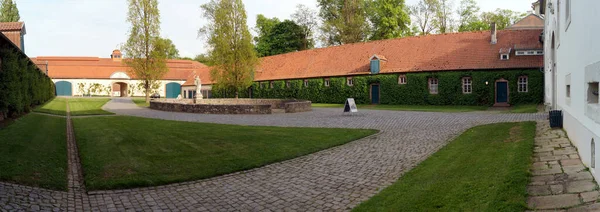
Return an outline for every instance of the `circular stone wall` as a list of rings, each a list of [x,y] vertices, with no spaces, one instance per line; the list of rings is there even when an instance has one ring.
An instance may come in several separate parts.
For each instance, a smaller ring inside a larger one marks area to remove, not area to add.
[[[286,113],[293,113],[310,111],[312,110],[311,101],[304,100],[270,99],[204,99],[198,100],[194,104],[194,100],[188,99],[174,100],[176,99],[160,99],[158,100],[153,100],[149,103],[151,109],[166,111],[208,114],[272,114],[274,109],[282,110]]]

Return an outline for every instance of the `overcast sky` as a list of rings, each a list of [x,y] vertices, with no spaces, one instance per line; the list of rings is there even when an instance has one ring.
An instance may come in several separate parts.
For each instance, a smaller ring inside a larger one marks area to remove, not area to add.
[[[127,0],[16,0],[21,18],[25,23],[27,31],[25,38],[25,51],[30,57],[43,56],[88,56],[109,57],[112,50],[118,48],[126,39],[129,26],[126,21],[127,5]],[[161,15],[161,36],[173,40],[181,55],[191,57],[205,52],[205,40],[197,38],[197,31],[204,23],[199,6],[209,0],[159,0],[159,7]],[[256,14],[263,14],[268,17],[277,17],[281,19],[289,19],[291,14],[295,11],[297,4],[304,4],[317,10],[316,0],[243,0],[248,16],[248,26],[254,27]],[[531,0],[476,0],[483,11],[489,11],[501,8],[524,12],[531,10]],[[406,0],[406,5],[412,5],[419,0]],[[454,0],[454,4],[458,6],[459,0]]]

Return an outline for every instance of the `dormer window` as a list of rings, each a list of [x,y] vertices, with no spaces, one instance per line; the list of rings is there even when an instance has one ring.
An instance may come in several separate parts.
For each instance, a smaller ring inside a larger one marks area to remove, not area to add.
[[[509,56],[512,50],[511,48],[501,48],[499,52],[500,56],[500,60],[509,60],[510,56]]]
[[[500,57],[501,60],[509,60],[509,55],[507,54],[501,54]]]
[[[387,59],[381,55],[373,55],[370,59],[370,73],[373,74],[377,74],[380,72],[383,62],[387,61]]]

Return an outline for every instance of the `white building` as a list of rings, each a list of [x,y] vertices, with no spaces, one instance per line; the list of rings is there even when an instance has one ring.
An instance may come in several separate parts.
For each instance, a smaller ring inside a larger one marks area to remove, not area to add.
[[[555,109],[562,110],[564,114],[564,127],[569,137],[578,149],[581,159],[590,169],[596,179],[600,179],[600,170],[595,169],[599,159],[594,154],[599,151],[598,146],[594,144],[600,141],[600,106],[598,100],[598,84],[600,77],[600,1],[596,0],[540,0],[539,4],[541,8],[541,12],[545,18],[544,44],[545,52],[545,81],[546,85],[545,100],[548,109]]]

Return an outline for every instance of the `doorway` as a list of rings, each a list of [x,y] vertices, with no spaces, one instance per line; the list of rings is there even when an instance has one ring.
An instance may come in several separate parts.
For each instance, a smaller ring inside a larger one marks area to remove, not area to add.
[[[495,96],[495,102],[494,106],[497,107],[506,107],[511,106],[508,104],[509,100],[509,92],[508,81],[503,79],[499,80],[497,80],[495,85],[496,89]]]
[[[371,84],[371,103],[374,104],[379,104],[380,102],[380,89],[379,84]]]

